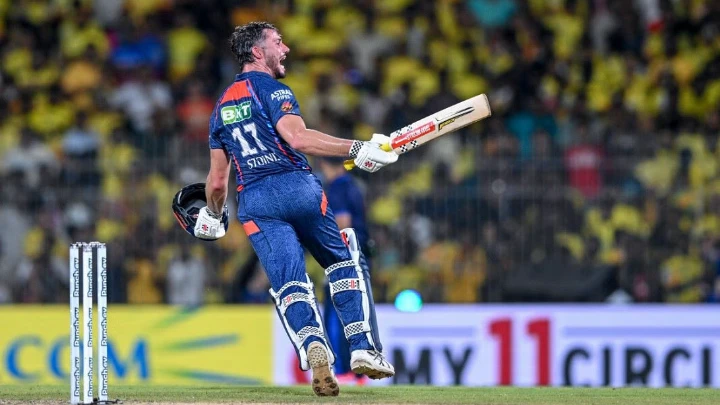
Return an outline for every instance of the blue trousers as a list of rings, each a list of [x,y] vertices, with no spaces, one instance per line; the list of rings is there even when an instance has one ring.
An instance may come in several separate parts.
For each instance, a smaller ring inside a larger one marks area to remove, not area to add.
[[[248,185],[238,194],[238,216],[265,270],[273,290],[277,292],[284,288],[281,297],[291,299],[290,294],[304,292],[302,288],[292,283],[306,283],[306,271],[303,247],[307,249],[319,264],[325,268],[338,263],[352,261],[350,253],[342,239],[333,214],[329,208],[319,180],[311,172],[297,171],[269,176]],[[342,291],[334,295],[333,300],[337,315],[344,325],[363,321],[364,317],[360,291]],[[287,307],[285,315],[289,328],[296,333],[307,327],[319,327],[318,319],[310,304],[299,302]],[[356,266],[348,265],[334,270],[327,278],[333,282],[348,278],[357,278]],[[350,350],[373,349],[364,332],[349,336]],[[310,336],[302,343],[305,348],[312,342],[321,340],[316,336]]]

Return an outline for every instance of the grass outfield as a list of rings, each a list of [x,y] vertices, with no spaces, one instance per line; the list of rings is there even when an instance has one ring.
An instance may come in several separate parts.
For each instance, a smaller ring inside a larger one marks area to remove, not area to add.
[[[661,389],[639,388],[485,388],[406,386],[376,387],[342,387],[339,398],[316,398],[309,387],[225,386],[194,387],[172,386],[110,386],[111,399],[119,399],[126,404],[140,404],[155,403],[162,404],[185,403],[202,404],[235,403],[265,404],[278,403],[399,404],[464,404],[487,405],[552,405],[557,404],[588,405],[625,404],[679,405],[683,404],[700,405],[720,405],[720,390],[665,388]],[[26,385],[4,386],[0,384],[0,404],[67,404],[69,400],[68,386],[36,386]]]

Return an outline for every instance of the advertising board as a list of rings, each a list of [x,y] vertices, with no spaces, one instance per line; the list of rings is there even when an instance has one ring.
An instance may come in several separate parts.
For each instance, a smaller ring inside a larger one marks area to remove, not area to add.
[[[242,384],[267,384],[272,382],[271,341],[273,312],[269,306],[212,306],[197,308],[185,308],[165,306],[137,306],[111,305],[108,310],[108,358],[110,386],[117,384],[178,384],[187,385],[217,383]],[[67,306],[42,306],[18,305],[0,307],[0,384],[56,384],[68,381],[70,353],[68,320],[70,315]]]
[[[484,386],[508,385],[525,386],[633,386],[720,387],[720,308],[704,305],[655,306],[651,305],[616,306],[592,305],[427,305],[418,313],[399,312],[393,306],[378,306],[378,315],[383,351],[396,368],[396,377],[372,384],[418,384]],[[276,321],[274,381],[279,384],[295,384],[307,381],[307,374],[296,371],[295,354],[281,326]]]

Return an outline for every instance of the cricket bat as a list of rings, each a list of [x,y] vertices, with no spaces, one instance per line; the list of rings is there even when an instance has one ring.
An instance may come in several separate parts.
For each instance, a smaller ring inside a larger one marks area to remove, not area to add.
[[[483,119],[491,116],[491,109],[486,94],[481,94],[444,109],[393,132],[389,135],[390,143],[382,145],[382,149],[386,151],[393,151],[398,154],[403,154],[423,144],[443,135],[450,133]],[[351,170],[355,165],[353,160],[345,160],[344,164],[345,170]]]

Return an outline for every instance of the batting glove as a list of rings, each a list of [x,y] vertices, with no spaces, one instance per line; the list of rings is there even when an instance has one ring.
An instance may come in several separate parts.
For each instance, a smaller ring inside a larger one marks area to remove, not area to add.
[[[225,235],[225,228],[222,222],[222,214],[214,214],[207,206],[200,209],[194,229],[194,234],[196,238],[207,240],[213,240],[221,238]]]
[[[354,158],[354,162],[357,167],[368,172],[375,172],[387,165],[396,162],[398,158],[398,155],[391,151],[387,152],[381,149],[381,146],[373,142],[354,141],[350,151],[350,156]]]
[[[381,146],[390,143],[390,137],[383,134],[381,134],[375,133],[374,135],[373,133],[371,140],[368,142],[375,143]]]

